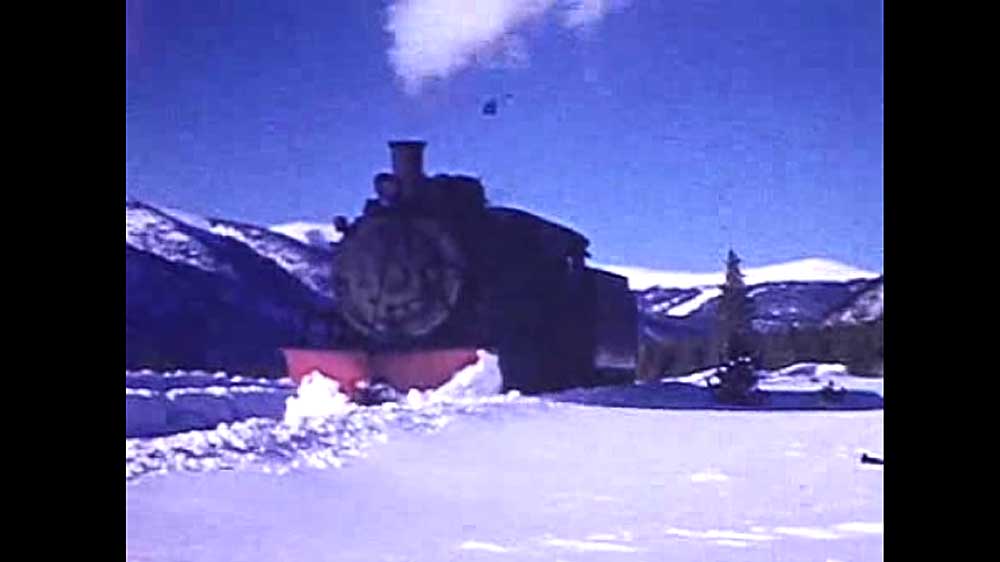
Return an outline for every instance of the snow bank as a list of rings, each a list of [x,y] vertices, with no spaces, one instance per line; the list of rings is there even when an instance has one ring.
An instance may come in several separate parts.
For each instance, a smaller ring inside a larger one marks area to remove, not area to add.
[[[450,381],[430,393],[432,397],[440,400],[463,399],[496,395],[501,391],[503,382],[497,356],[482,350],[477,351],[478,359],[476,363],[461,370]]]
[[[762,381],[771,383],[802,380],[815,383],[824,383],[836,377],[852,377],[846,366],[838,363],[823,363],[803,362],[789,365],[773,371],[763,370],[757,371]],[[663,382],[678,382],[703,386],[717,371],[716,366],[679,377],[664,378]]]
[[[349,413],[355,406],[339,389],[336,382],[317,373],[306,378],[299,388],[288,378],[278,380],[232,376],[222,372],[180,371],[161,373],[146,370],[126,373],[126,437],[153,437],[186,431],[213,428],[219,424],[257,417],[281,419],[290,424],[299,424],[306,418],[339,416]],[[410,406],[417,407],[424,403],[463,401],[498,395],[503,384],[496,355],[480,350],[479,361],[456,374],[453,379],[438,389],[424,392],[412,391],[405,399]]]
[[[309,374],[297,388],[287,378],[276,381],[229,376],[224,373],[178,372],[161,374],[150,371],[126,372],[126,479],[132,479],[151,472],[227,469],[251,465],[282,471],[301,466],[339,466],[345,458],[357,456],[373,442],[386,439],[386,426],[431,430],[445,426],[456,413],[475,413],[522,400],[517,392],[500,395],[502,380],[496,356],[481,350],[478,363],[461,370],[449,383],[433,391],[411,390],[402,400],[373,407],[360,407],[341,393],[337,382],[318,373]]]
[[[241,469],[283,473],[302,468],[339,467],[348,459],[364,456],[366,450],[374,444],[387,441],[391,431],[436,431],[446,426],[456,416],[483,416],[506,411],[509,403],[542,404],[537,400],[522,399],[516,394],[461,401],[427,401],[421,395],[399,402],[388,402],[378,406],[363,407],[348,403],[335,388],[318,381],[289,399],[284,418],[257,418],[218,424],[214,429],[187,432],[147,439],[126,439],[126,481],[153,473],[163,474],[178,471],[208,471]]]
[[[345,394],[340,392],[338,382],[315,371],[305,376],[295,395],[287,398],[284,420],[287,425],[299,425],[308,418],[323,418],[336,417],[348,414],[356,407]]]
[[[126,438],[156,437],[188,431],[213,429],[220,424],[255,418],[278,420],[290,425],[299,425],[309,418],[331,418],[350,414],[357,406],[341,393],[335,381],[317,374],[308,376],[300,388],[288,379],[275,380],[232,376],[220,372],[180,371],[165,373],[143,372],[126,372]],[[556,399],[604,405],[633,405],[637,407],[694,408],[715,408],[715,402],[705,391],[706,382],[715,372],[714,368],[662,381],[670,384],[655,391],[648,385],[595,389],[576,389],[552,395]],[[421,392],[413,389],[401,401],[406,407],[418,409],[437,404],[457,404],[483,402],[491,399],[516,400],[520,395],[515,391],[501,397],[502,377],[496,356],[480,350],[478,362],[465,368],[439,389]],[[799,363],[773,372],[761,371],[761,388],[768,391],[809,393],[818,390],[829,381],[854,390],[881,395],[881,379],[861,379],[851,376],[842,364]],[[813,396],[789,394],[787,399],[778,400],[780,407],[810,407]],[[866,397],[855,406],[875,407],[879,405],[874,397]]]
[[[849,374],[846,366],[842,364],[832,363],[812,363],[806,362],[791,365],[775,371],[771,374],[770,378],[774,379],[792,377],[827,378],[831,376],[844,376]]]
[[[168,432],[169,427],[168,416],[168,404],[166,399],[161,393],[146,389],[134,389],[126,388],[126,438],[141,435],[154,435]]]
[[[759,370],[759,388],[762,392],[762,403],[750,406],[720,404],[707,384],[718,370],[713,367],[684,376],[624,386],[572,389],[548,395],[547,399],[594,406],[646,409],[688,410],[828,411],[833,410],[852,411],[881,410],[883,406],[883,381],[879,378],[852,376],[842,364],[799,363],[776,371]],[[836,402],[827,401],[820,392],[829,382],[846,391],[842,399]]]
[[[289,379],[272,379],[231,376],[221,372],[210,373],[202,371],[179,371],[160,373],[149,370],[126,372],[126,437],[151,437],[192,430],[212,428],[220,423],[256,417],[280,417],[285,410],[285,400],[296,388]]]

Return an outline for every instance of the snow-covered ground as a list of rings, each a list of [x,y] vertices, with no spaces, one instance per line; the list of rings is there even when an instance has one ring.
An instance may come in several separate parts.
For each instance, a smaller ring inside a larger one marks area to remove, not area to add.
[[[294,398],[289,391],[284,414],[221,424],[216,429],[126,441],[126,560],[260,560],[417,561],[476,560],[712,560],[861,561],[882,559],[882,468],[858,463],[862,451],[881,456],[883,443],[880,399],[863,409],[828,409],[824,406],[793,410],[718,410],[705,401],[696,409],[673,408],[669,402],[638,407],[600,407],[601,398],[583,393],[535,399],[496,395],[496,366],[486,357],[443,392],[413,393],[401,402],[361,408],[337,399],[329,387],[317,383]],[[804,404],[829,380],[867,398],[882,396],[882,380],[853,377],[836,365],[801,365],[769,374],[766,390],[801,395]],[[266,385],[222,375],[160,377],[146,372],[145,390],[210,389],[234,403],[244,400],[236,388]],[[702,398],[704,372],[680,382]],[[638,386],[602,391],[627,395]],[[139,391],[137,375],[126,390]]]
[[[199,371],[159,373],[147,370],[131,372],[126,371],[126,437],[148,437],[214,427],[220,423],[256,417],[280,418],[285,410],[287,399],[295,392],[295,385],[288,379],[251,378]]]

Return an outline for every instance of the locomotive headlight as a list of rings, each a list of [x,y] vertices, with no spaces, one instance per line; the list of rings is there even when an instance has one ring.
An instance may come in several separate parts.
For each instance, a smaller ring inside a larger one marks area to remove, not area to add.
[[[346,322],[364,335],[383,342],[401,342],[428,335],[445,322],[458,302],[464,282],[465,260],[454,238],[433,220],[399,216],[365,217],[359,221],[351,237],[344,240],[334,263],[334,287],[340,311]]]

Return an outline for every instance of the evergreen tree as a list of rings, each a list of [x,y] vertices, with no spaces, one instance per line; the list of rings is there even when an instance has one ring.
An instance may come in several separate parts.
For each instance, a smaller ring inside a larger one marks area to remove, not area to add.
[[[754,398],[758,380],[756,372],[757,364],[752,327],[753,306],[739,266],[740,260],[734,251],[730,249],[727,260],[726,278],[718,308],[718,330],[719,360],[720,366],[716,374],[717,383],[713,386],[718,399],[725,402],[740,403],[750,402]]]
[[[753,306],[748,294],[743,275],[739,268],[740,260],[734,251],[730,249],[726,264],[726,276],[718,309],[719,332],[720,336],[719,346],[720,358],[724,362],[750,355],[753,351],[752,340],[753,336],[751,323],[753,311]]]

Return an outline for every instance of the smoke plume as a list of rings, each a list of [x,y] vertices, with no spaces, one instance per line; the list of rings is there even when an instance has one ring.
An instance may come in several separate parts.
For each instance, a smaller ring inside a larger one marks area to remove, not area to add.
[[[525,67],[528,63],[527,45],[516,33],[529,22],[554,13],[565,27],[576,30],[594,24],[611,11],[624,7],[630,0],[392,0],[388,9],[387,30],[394,38],[388,54],[391,64],[408,92],[416,93],[425,80],[445,78],[464,68],[472,65]]]

